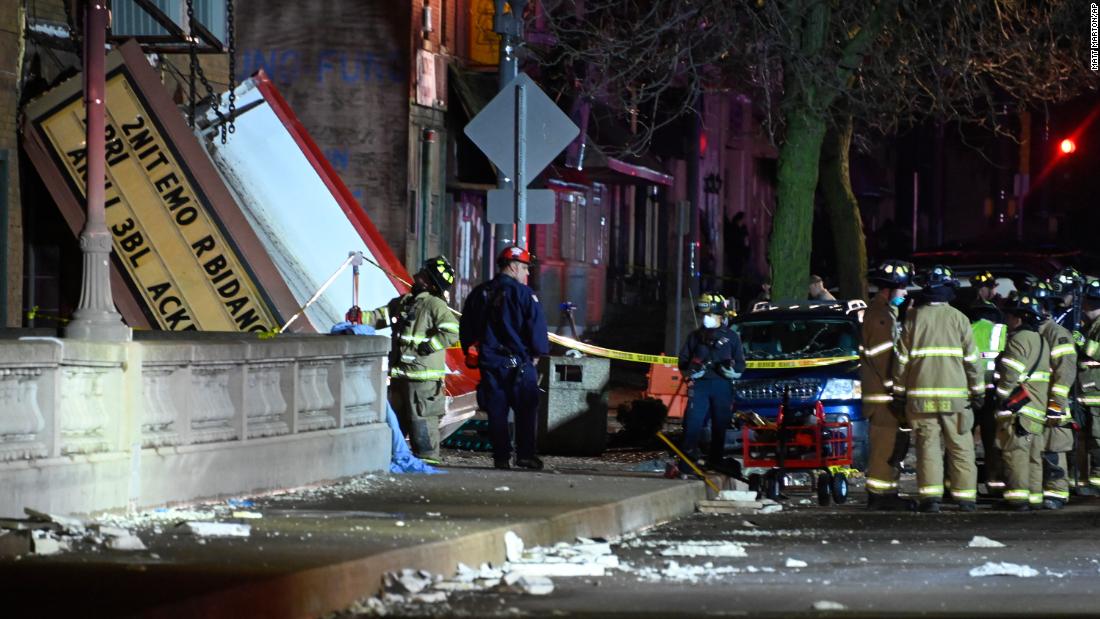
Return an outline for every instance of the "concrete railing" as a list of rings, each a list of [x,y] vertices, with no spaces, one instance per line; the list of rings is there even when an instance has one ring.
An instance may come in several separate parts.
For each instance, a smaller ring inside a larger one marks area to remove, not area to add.
[[[388,338],[367,336],[283,336],[270,340],[227,334],[201,334],[186,338],[148,333],[131,343],[109,344],[47,338],[0,339],[0,516],[21,515],[24,506],[63,512],[82,512],[140,506],[309,483],[384,468],[389,460],[390,431],[385,424],[385,367]]]

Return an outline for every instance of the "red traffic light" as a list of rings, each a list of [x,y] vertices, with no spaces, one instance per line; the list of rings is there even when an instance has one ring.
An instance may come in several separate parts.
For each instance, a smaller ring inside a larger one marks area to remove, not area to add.
[[[1069,138],[1066,138],[1061,141],[1059,145],[1059,149],[1062,154],[1066,155],[1074,153],[1077,149],[1075,141]]]

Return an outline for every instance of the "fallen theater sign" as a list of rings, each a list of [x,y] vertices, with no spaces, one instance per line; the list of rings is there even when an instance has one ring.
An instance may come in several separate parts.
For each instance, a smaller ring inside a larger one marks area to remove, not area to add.
[[[108,57],[106,99],[106,169],[105,212],[115,251],[115,267],[125,271],[129,294],[140,303],[151,326],[174,331],[198,330],[260,332],[280,327],[280,318],[296,310],[290,294],[197,141],[135,44],[126,44],[124,53],[116,50]],[[82,225],[86,166],[84,141],[85,127],[80,76],[76,76],[28,106],[25,125],[26,149],[76,234]],[[252,268],[258,263],[270,276],[261,288]],[[278,312],[267,288],[274,286],[281,301]],[[133,324],[123,302],[118,305],[129,323]],[[80,211],[71,213],[74,202]]]

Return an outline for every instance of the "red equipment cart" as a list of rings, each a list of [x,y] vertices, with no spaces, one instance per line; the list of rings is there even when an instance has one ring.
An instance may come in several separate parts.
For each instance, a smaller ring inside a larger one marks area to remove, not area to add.
[[[772,499],[780,498],[783,488],[783,481],[787,471],[808,471],[813,475],[819,504],[828,506],[830,498],[838,504],[846,502],[848,492],[848,479],[854,471],[851,467],[853,446],[852,426],[850,421],[827,422],[820,400],[813,405],[812,415],[808,410],[792,411],[788,403],[788,398],[784,398],[784,403],[780,405],[775,422],[760,426],[745,425],[742,430],[743,464],[745,468],[764,468],[769,470],[762,477],[756,476],[758,484],[762,481],[765,495]],[[795,416],[792,412],[804,413]]]

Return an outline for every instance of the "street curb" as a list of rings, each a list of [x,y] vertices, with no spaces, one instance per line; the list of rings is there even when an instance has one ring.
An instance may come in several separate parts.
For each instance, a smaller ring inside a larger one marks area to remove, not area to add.
[[[620,500],[563,513],[547,519],[527,520],[450,539],[391,550],[364,558],[301,571],[264,581],[254,582],[165,605],[145,612],[142,616],[172,618],[195,617],[236,619],[240,617],[294,618],[319,616],[348,608],[357,600],[379,592],[383,574],[407,568],[422,569],[435,573],[453,574],[459,561],[475,567],[485,562],[500,564],[505,560],[504,533],[513,530],[528,546],[547,545],[580,537],[614,537],[692,514],[697,501],[705,498],[705,485],[700,481],[682,483]]]

